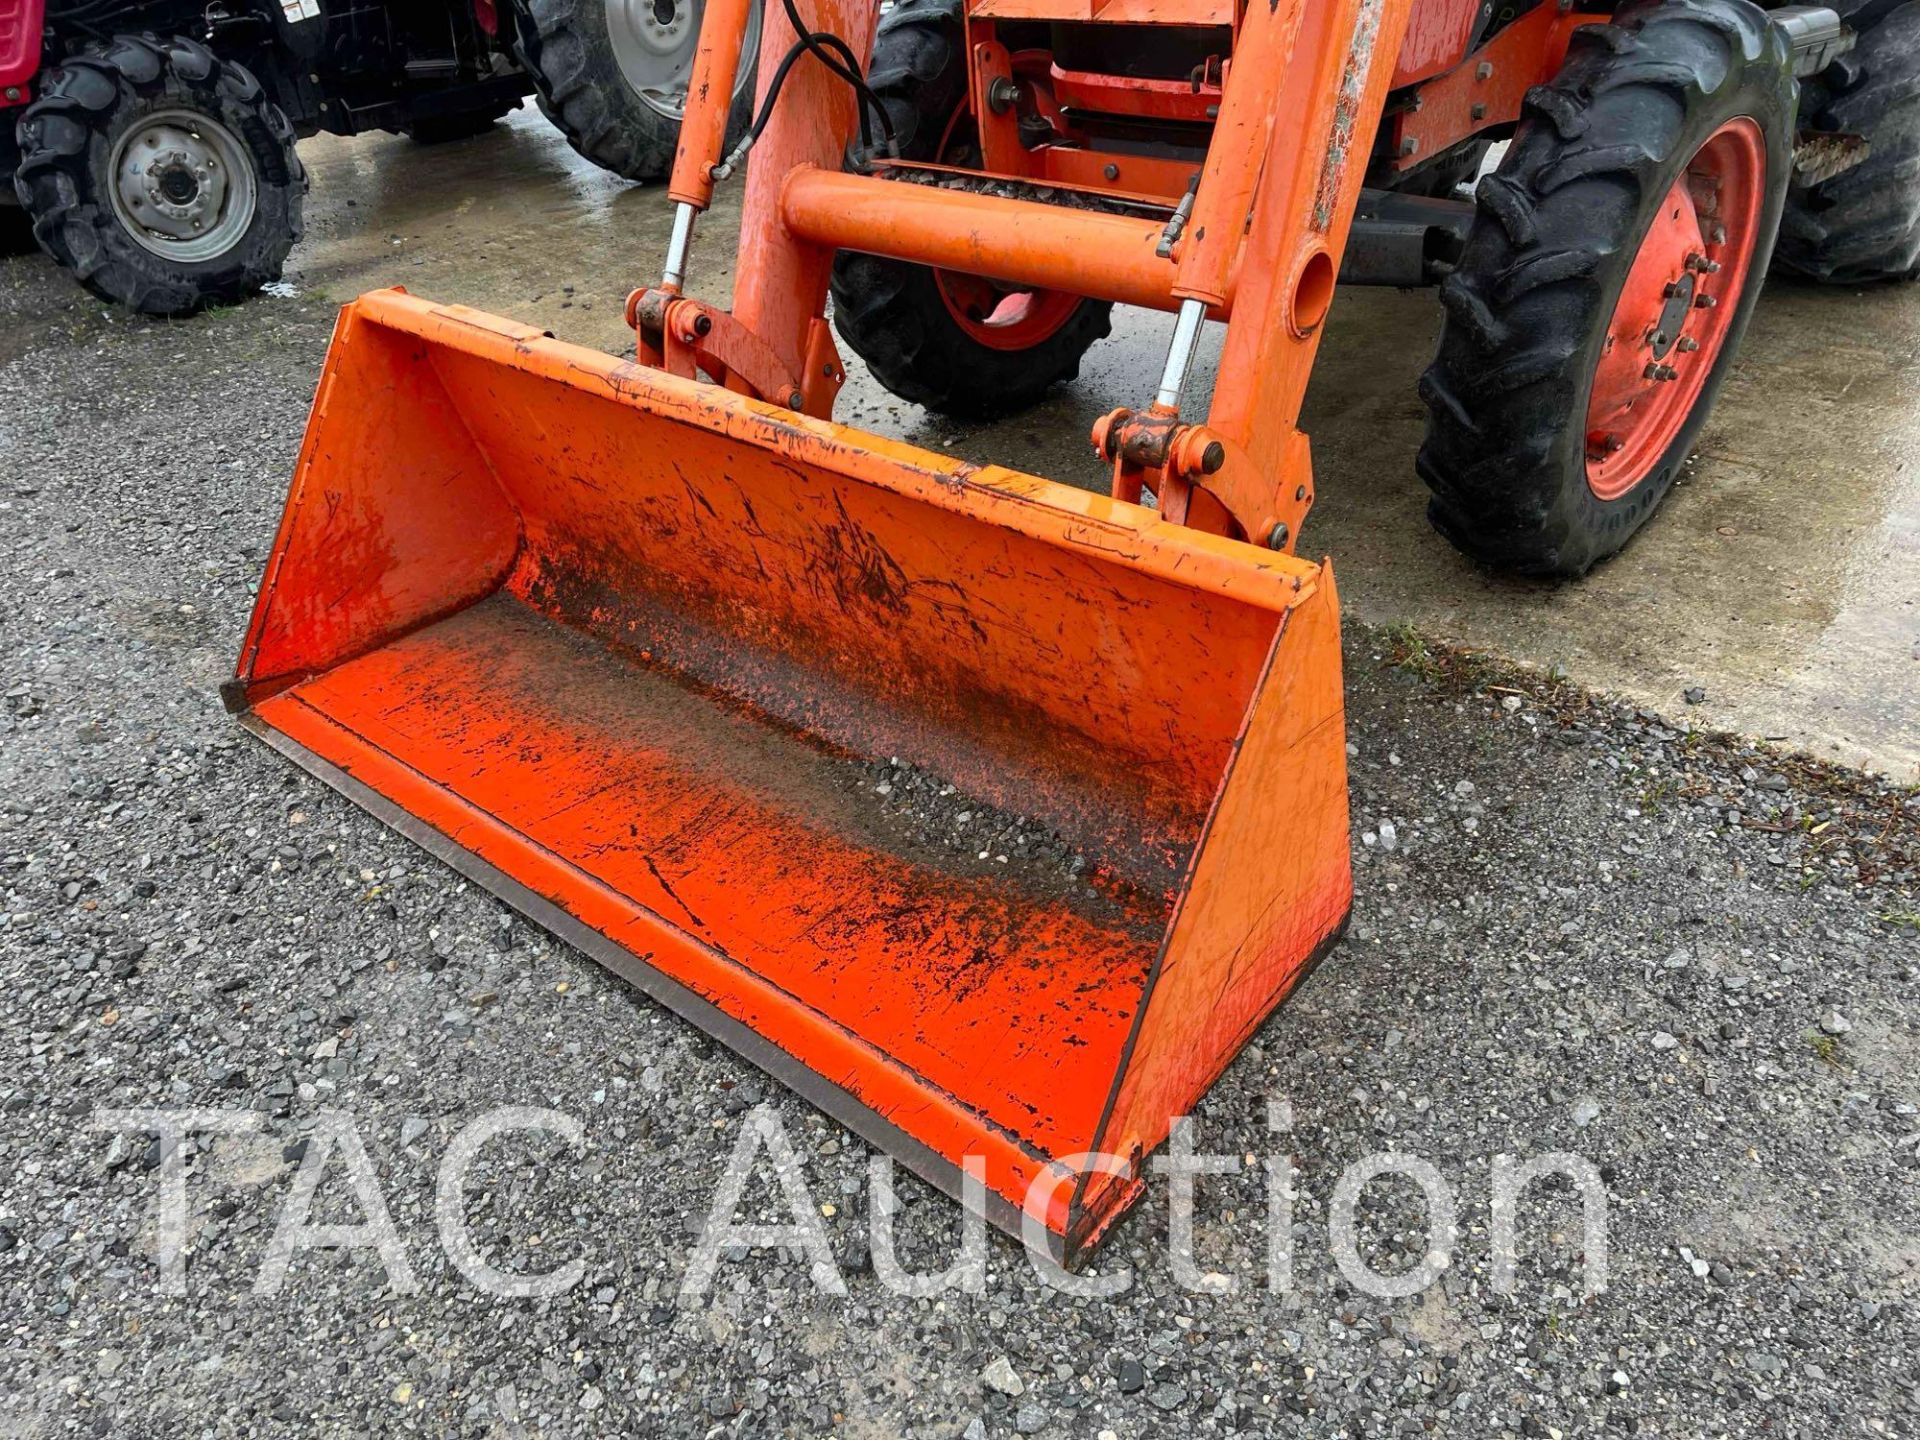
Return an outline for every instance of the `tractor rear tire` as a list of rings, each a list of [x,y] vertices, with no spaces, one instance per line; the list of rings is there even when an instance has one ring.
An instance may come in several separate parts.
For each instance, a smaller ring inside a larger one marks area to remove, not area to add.
[[[1920,4],[1912,0],[1889,9],[1884,0],[1838,6],[1861,36],[1859,46],[1802,87],[1803,126],[1812,131],[1864,135],[1872,148],[1865,162],[1819,185],[1793,188],[1784,217],[1775,262],[1783,271],[1826,283],[1847,285],[1920,278]]]
[[[665,180],[672,170],[702,10],[699,0],[517,0],[513,7],[518,53],[535,86],[536,103],[579,154],[601,168],[634,182]],[[757,4],[750,15],[728,126],[729,144],[744,133],[752,118],[761,12]]]
[[[122,36],[56,67],[18,124],[22,157],[13,181],[41,248],[96,295],[149,316],[180,316],[213,304],[231,304],[280,277],[287,254],[300,236],[307,181],[290,123],[247,70],[186,37]]]
[[[1612,23],[1582,27],[1559,77],[1529,93],[1526,117],[1497,172],[1479,182],[1475,219],[1459,266],[1440,290],[1446,316],[1437,357],[1420,382],[1430,419],[1417,467],[1432,492],[1429,519],[1458,549],[1488,564],[1528,574],[1576,577],[1623,547],[1664,499],[1689,455],[1729,370],[1765,274],[1788,182],[1795,89],[1786,44],[1759,8],[1742,0],[1669,0],[1623,7]]]
[[[888,391],[936,412],[968,419],[996,418],[1030,408],[1054,385],[1076,379],[1083,354],[1111,331],[1110,304],[1046,292],[1020,292],[952,276],[920,264],[844,251],[836,257],[831,279],[835,325],[841,337]],[[938,161],[951,124],[968,103],[962,0],[902,0],[880,21],[869,71],[869,85],[888,112],[904,159]]]

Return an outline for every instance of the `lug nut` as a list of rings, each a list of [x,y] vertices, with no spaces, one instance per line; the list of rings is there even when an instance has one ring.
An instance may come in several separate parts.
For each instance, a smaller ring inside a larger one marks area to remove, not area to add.
[[[1694,353],[1700,351],[1700,342],[1692,337],[1684,336],[1678,342],[1678,349],[1683,353]]]
[[[1686,259],[1686,266],[1688,270],[1709,275],[1720,273],[1722,268],[1720,264],[1704,255],[1696,252],[1688,255]]]
[[[1715,296],[1703,294],[1696,297],[1694,301],[1695,308],[1706,310],[1714,309],[1718,302]]]
[[[1660,363],[1654,363],[1648,365],[1643,373],[1647,379],[1659,382],[1668,382],[1678,378],[1678,371],[1672,366]]]

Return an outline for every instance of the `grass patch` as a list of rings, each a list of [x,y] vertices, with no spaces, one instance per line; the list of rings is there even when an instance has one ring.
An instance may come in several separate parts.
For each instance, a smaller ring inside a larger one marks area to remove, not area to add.
[[[1837,1038],[1815,1029],[1810,1029],[1804,1033],[1809,1048],[1820,1061],[1836,1069],[1844,1068],[1840,1055],[1840,1045]]]

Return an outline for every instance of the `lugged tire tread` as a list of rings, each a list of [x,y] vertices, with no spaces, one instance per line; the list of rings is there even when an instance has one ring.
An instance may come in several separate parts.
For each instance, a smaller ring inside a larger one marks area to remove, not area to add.
[[[13,184],[41,248],[97,296],[151,316],[181,316],[213,304],[231,304],[281,276],[286,256],[303,233],[303,204],[309,181],[295,149],[295,131],[283,112],[268,100],[252,73],[188,37],[122,34],[63,61],[47,74],[41,93],[22,113],[17,130],[21,152]],[[176,265],[138,245],[122,226],[101,188],[109,147],[109,129],[123,110],[160,101],[216,115],[248,145],[258,165],[258,208],[254,223],[229,254],[192,265]]]
[[[1866,135],[1873,149],[1865,162],[1818,186],[1794,188],[1775,264],[1785,272],[1823,283],[1851,285],[1920,279],[1920,0],[1894,4],[1874,3],[1839,7],[1861,37],[1858,47],[1806,86],[1805,122],[1812,130]]]
[[[889,392],[943,414],[972,419],[993,418],[1019,412],[1037,402],[1052,386],[1076,379],[1084,352],[1111,331],[1111,305],[1085,299],[1057,331],[1026,351],[995,351],[970,338],[947,311],[929,268],[903,261],[841,251],[831,272],[834,319],[838,334]],[[890,117],[904,158],[930,160],[938,153],[947,120],[965,100],[966,78],[962,0],[900,0],[879,23],[868,82]]]
[[[606,34],[605,0],[525,0],[514,5],[516,51],[534,83],[536,105],[579,154],[601,168],[635,182],[656,182],[670,176],[681,124],[646,104],[627,84]],[[739,86],[729,118],[728,142],[736,141],[751,122],[753,85]]]
[[[1525,573],[1575,576],[1621,548],[1663,498],[1679,465],[1672,457],[1617,502],[1601,502],[1586,485],[1584,417],[1593,361],[1648,214],[1670,187],[1676,167],[1726,118],[1756,112],[1768,131],[1776,199],[1783,190],[1795,90],[1785,44],[1761,10],[1743,0],[1644,0],[1623,9],[1612,23],[1581,27],[1563,72],[1529,99],[1526,116],[1499,170],[1480,181],[1475,221],[1459,265],[1441,290],[1446,316],[1439,351],[1420,386],[1430,417],[1417,468],[1430,488],[1430,519],[1458,547],[1488,564]],[[1711,403],[1765,271],[1766,209],[1756,268],[1718,370],[1675,448],[1682,457]]]

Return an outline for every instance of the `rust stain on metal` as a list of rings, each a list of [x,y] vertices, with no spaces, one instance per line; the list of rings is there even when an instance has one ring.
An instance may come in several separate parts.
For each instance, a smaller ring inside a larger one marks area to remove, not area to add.
[[[1334,119],[1325,153],[1312,216],[1313,229],[1324,235],[1332,229],[1342,189],[1344,173],[1352,157],[1352,149],[1379,34],[1384,0],[1362,0],[1355,22],[1346,64],[1335,100]]]

